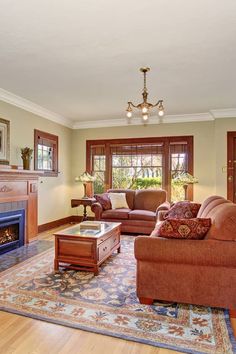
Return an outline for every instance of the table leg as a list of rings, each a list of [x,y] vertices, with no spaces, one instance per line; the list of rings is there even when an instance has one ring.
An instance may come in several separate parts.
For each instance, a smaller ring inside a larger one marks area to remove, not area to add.
[[[117,250],[118,253],[122,252],[121,251],[121,245]]]
[[[84,210],[83,217],[83,221],[86,221],[87,220],[87,216],[86,205],[84,205]]]
[[[59,263],[55,258],[54,263],[54,270],[57,271],[59,270]]]
[[[94,274],[96,277],[99,273],[99,268],[100,267],[96,266],[94,268]]]

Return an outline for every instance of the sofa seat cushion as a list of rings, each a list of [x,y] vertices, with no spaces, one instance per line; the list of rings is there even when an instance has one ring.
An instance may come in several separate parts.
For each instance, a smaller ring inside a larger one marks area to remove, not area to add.
[[[127,209],[124,208],[120,209],[112,209],[104,211],[101,216],[103,220],[104,219],[127,219],[129,218],[129,214],[131,210],[126,208]]]
[[[155,221],[156,219],[156,213],[152,211],[144,210],[131,210],[129,214],[129,219],[132,220],[140,220],[151,221]]]
[[[150,235],[166,238],[189,239],[203,239],[209,230],[211,226],[211,218],[195,218],[193,219],[168,219],[158,225],[155,229],[156,235],[153,233]]]

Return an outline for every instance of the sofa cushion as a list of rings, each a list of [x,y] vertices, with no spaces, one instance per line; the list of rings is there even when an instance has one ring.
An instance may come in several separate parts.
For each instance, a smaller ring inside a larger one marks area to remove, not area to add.
[[[187,201],[182,201],[174,204],[174,206],[164,215],[164,219],[171,219],[175,218],[180,219],[187,219],[196,218],[199,210],[201,206],[201,204],[191,202]]]
[[[144,210],[131,210],[129,214],[129,219],[134,220],[138,220],[155,221],[156,219],[156,213],[152,211]]]
[[[109,193],[109,197],[111,202],[112,209],[120,209],[122,208],[129,209],[129,207],[126,200],[126,194],[124,193]]]
[[[109,195],[108,193],[105,193],[101,194],[95,194],[94,197],[98,203],[100,203],[104,211],[105,210],[111,209],[111,203],[110,199],[108,195]]]
[[[206,219],[202,218],[195,218],[193,219],[168,219],[158,225],[156,229],[156,236],[166,238],[191,239],[203,239],[209,230],[211,225],[211,219],[209,218]]]
[[[110,189],[106,192],[111,193],[125,193],[126,195],[126,197],[127,203],[130,209],[134,209],[134,202],[135,194],[135,190],[125,189]]]
[[[121,209],[112,209],[104,211],[101,216],[103,220],[104,219],[128,219],[129,217],[129,212],[132,210],[123,208]]]
[[[134,208],[132,209],[139,210],[149,210],[155,212],[158,206],[166,201],[166,191],[162,190],[152,189],[148,189],[146,190],[136,190],[134,204]]]

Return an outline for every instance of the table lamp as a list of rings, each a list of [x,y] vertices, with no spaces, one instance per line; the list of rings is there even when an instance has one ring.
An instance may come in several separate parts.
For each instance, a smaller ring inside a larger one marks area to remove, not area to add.
[[[80,175],[81,176],[76,176],[75,178],[75,182],[79,182],[83,183],[84,189],[84,194],[83,199],[85,199],[90,198],[87,195],[86,191],[86,187],[88,183],[93,183],[95,181],[95,177],[91,175],[87,172],[85,170],[85,172]]]
[[[189,184],[193,184],[198,183],[198,179],[193,176],[187,172],[183,172],[179,174],[172,180],[176,183],[183,186],[185,195],[185,200],[187,200],[187,192],[188,186]]]

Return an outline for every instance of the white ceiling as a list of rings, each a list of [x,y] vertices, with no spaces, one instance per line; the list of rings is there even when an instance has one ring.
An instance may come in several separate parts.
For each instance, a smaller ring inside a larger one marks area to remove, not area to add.
[[[86,122],[100,120],[118,120],[124,117],[128,99],[138,104],[141,100],[143,81],[139,68],[143,66],[150,66],[151,70],[147,79],[147,85],[150,93],[149,100],[154,103],[163,97],[167,115],[174,115],[207,112],[214,109],[236,108],[236,0],[228,0],[104,0],[0,0],[1,9],[0,20],[0,85],[3,89],[33,102],[63,117],[76,121],[78,125]]]

